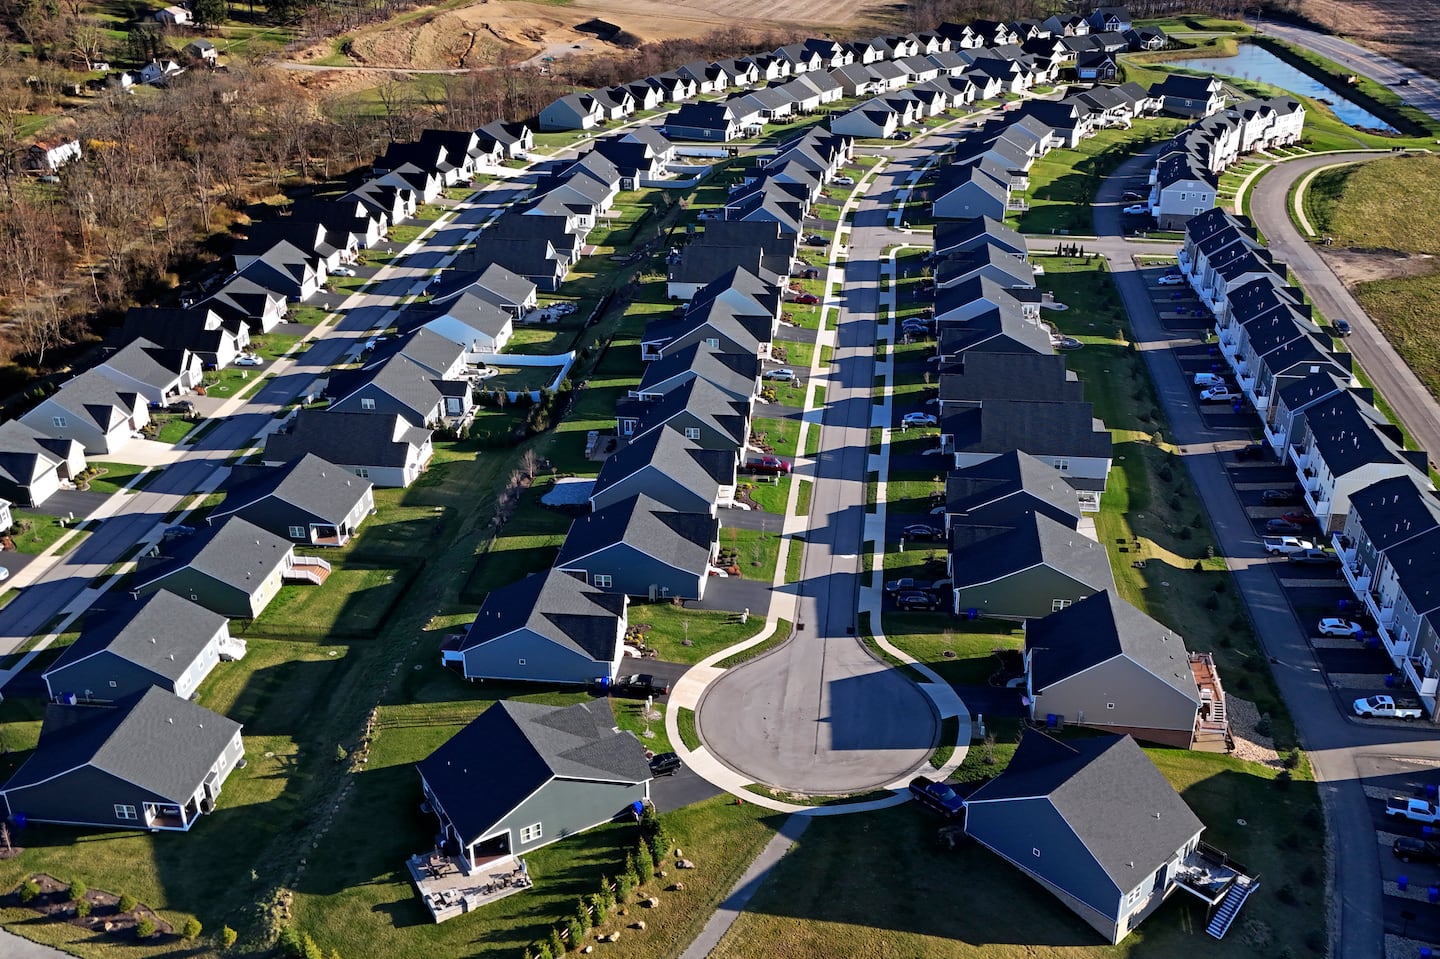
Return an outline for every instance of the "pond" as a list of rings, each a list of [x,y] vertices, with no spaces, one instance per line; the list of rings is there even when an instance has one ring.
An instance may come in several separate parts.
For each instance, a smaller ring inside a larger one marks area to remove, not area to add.
[[[1176,61],[1173,65],[1178,68],[1248,80],[1257,80],[1311,98],[1324,101],[1341,121],[1353,127],[1392,133],[1398,132],[1390,125],[1263,48],[1242,42],[1237,55],[1229,57],[1204,58]]]

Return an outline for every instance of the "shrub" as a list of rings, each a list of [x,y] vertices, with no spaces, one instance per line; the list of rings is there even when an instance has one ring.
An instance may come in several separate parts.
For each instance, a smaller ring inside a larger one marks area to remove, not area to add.
[[[593,926],[591,915],[584,900],[582,899],[577,899],[572,917],[587,931]]]
[[[221,943],[223,949],[228,949],[234,946],[238,938],[238,933],[232,928],[227,925],[222,927],[221,934]]]
[[[534,944],[533,953],[535,959],[554,959],[553,954],[547,943],[543,942]]]
[[[654,878],[655,865],[648,849],[641,843],[638,850],[638,854],[635,858],[637,879],[641,885],[648,883]]]
[[[310,935],[306,934],[303,939],[303,959],[325,959],[323,951]]]
[[[32,901],[40,894],[41,888],[35,881],[26,879],[21,885],[19,891],[19,898],[22,903],[28,903]]]
[[[278,943],[280,949],[283,954],[291,959],[302,959],[304,952],[303,942],[299,933],[293,926],[286,926],[280,933]]]
[[[138,938],[144,940],[153,937],[156,931],[156,924],[150,917],[142,917],[136,922],[135,931]]]
[[[1277,775],[1274,781],[1276,788],[1283,791],[1289,789],[1293,778],[1290,770],[1282,769]]]
[[[68,898],[72,901],[77,901],[85,898],[88,891],[88,886],[81,880],[77,879],[72,881],[68,891]]]
[[[1283,758],[1283,765],[1285,769],[1294,770],[1300,765],[1301,755],[1297,746],[1288,751]]]
[[[619,903],[628,903],[633,895],[637,882],[636,876],[633,871],[624,871],[616,878],[616,898]]]
[[[567,931],[570,944],[577,947],[584,938],[585,934],[585,930],[581,924],[572,918],[567,926]]]
[[[559,930],[552,927],[548,943],[548,954],[553,957],[563,956],[566,951],[565,944]]]
[[[135,909],[138,904],[135,898],[128,894],[123,894],[119,897],[117,908],[120,913],[129,913]]]
[[[1268,713],[1262,713],[1256,724],[1256,732],[1263,736],[1268,737],[1272,735],[1273,728],[1271,719]],[[1249,678],[1242,675],[1242,678]]]
[[[87,917],[91,914],[92,906],[89,900],[84,898],[75,901],[75,912],[78,917],[83,918]]]
[[[186,920],[181,929],[181,938],[187,940],[193,940],[199,937],[202,931],[202,925],[198,919],[192,916]]]

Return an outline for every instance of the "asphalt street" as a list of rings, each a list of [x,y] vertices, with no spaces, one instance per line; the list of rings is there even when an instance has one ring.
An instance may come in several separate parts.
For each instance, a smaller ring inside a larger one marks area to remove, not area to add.
[[[1105,254],[1180,450],[1251,616],[1258,637],[1311,760],[1325,806],[1336,861],[1334,902],[1339,925],[1335,955],[1368,958],[1383,955],[1383,907],[1378,844],[1362,781],[1371,762],[1398,757],[1423,765],[1440,764],[1440,745],[1431,731],[1365,725],[1344,715],[1307,640],[1308,624],[1299,623],[1276,577],[1276,565],[1268,562],[1255,527],[1225,473],[1227,452],[1249,441],[1250,433],[1207,425],[1194,401],[1194,391],[1175,357],[1177,347],[1193,348],[1201,341],[1193,332],[1168,330],[1157,315],[1144,273],[1132,259],[1136,254],[1157,252],[1155,245],[1123,240],[1122,192],[1145,178],[1153,161],[1148,153],[1127,161],[1103,184],[1096,202],[1095,227],[1100,239],[1086,248]],[[1049,247],[1048,238],[1031,238],[1031,249]]]
[[[756,781],[802,793],[858,792],[896,782],[923,765],[938,740],[939,723],[928,698],[908,678],[871,655],[857,637],[856,613],[863,528],[881,251],[892,238],[886,226],[890,191],[910,172],[910,160],[896,161],[891,170],[877,177],[855,214],[833,365],[828,382],[821,443],[792,641],[723,675],[707,688],[697,711],[699,729],[709,751],[733,770]]]

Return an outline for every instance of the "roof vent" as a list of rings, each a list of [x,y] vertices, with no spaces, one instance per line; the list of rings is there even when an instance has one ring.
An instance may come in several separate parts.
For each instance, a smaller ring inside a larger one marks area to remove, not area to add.
[[[173,717],[167,717],[167,723],[173,725],[174,721]]]

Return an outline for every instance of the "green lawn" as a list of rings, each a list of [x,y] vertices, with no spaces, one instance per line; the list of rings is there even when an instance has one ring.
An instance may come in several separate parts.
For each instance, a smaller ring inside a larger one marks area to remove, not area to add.
[[[1059,901],[1007,863],[972,842],[949,851],[936,840],[938,820],[912,802],[875,813],[815,818],[792,850],[765,881],[712,955],[715,959],[745,959],[762,954],[794,959],[829,959],[836,956],[902,956],[917,959],[1169,959],[1196,950],[1219,959],[1310,954],[1305,942],[1323,908],[1323,844],[1313,840],[1322,825],[1315,786],[1307,781],[1278,786],[1272,770],[1214,754],[1153,750],[1148,753],[1208,828],[1204,838],[1263,875],[1266,885],[1248,901],[1239,923],[1223,941],[1205,935],[1206,905],[1180,891],[1119,946],[1110,946]],[[993,771],[1000,769],[1014,747],[997,742]],[[1275,894],[1283,887],[1293,906]]]
[[[722,527],[720,535],[721,565],[726,565],[725,560],[732,555],[742,578],[758,580],[768,583],[773,580],[778,560],[781,521],[778,516],[773,523],[774,528],[761,531]]]
[[[240,630],[246,635],[318,639],[363,638],[373,636],[385,623],[386,618],[403,591],[407,577],[403,572],[392,568],[336,567],[323,585],[300,584],[283,586],[264,612],[248,628]]]
[[[629,611],[629,625],[641,633],[644,644],[657,650],[660,659],[671,662],[693,664],[713,653],[748,639],[764,627],[764,611],[758,611],[742,624],[739,614],[683,608],[670,603],[658,602],[650,603],[632,602]]]
[[[42,553],[56,542],[69,531],[60,518],[13,508],[12,515],[14,525],[9,532],[18,553],[34,555]],[[76,538],[69,544],[71,548],[83,538],[83,534],[77,534]]]
[[[88,479],[88,489],[97,492],[112,494],[120,491],[132,482],[146,467],[130,464],[124,464],[105,461],[90,461],[86,470],[92,474]],[[141,489],[155,478],[161,471],[152,469],[134,489]]]
[[[903,612],[888,609],[883,616],[883,630],[889,642],[930,667],[953,686],[984,685],[999,666],[994,649],[1023,649],[1023,632],[1012,623],[995,620],[959,621],[944,613]]]
[[[188,433],[199,425],[199,420],[190,420],[182,416],[162,414],[153,418],[151,422],[159,427],[152,438],[162,443],[177,444],[181,442]]]

